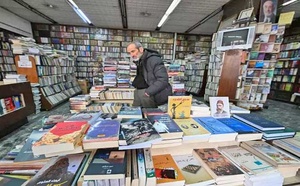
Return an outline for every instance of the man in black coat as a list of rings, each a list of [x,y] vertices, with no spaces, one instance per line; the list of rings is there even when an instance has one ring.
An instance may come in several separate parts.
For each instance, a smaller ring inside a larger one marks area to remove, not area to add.
[[[167,103],[168,99],[168,96],[172,95],[172,89],[168,81],[168,76],[166,68],[163,63],[160,54],[156,51],[148,49],[144,49],[140,42],[131,42],[127,47],[127,51],[130,55],[137,66],[137,74],[133,82],[133,85],[136,89],[134,93],[134,99],[133,106],[140,106],[146,108],[154,108],[160,105]]]

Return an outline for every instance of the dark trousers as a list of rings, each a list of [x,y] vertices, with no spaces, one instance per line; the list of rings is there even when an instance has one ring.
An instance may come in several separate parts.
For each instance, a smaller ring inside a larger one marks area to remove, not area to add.
[[[144,108],[157,108],[157,106],[154,100],[154,97],[152,96],[149,97],[145,95],[145,89],[135,89],[134,93],[134,97],[133,106],[140,106]]]

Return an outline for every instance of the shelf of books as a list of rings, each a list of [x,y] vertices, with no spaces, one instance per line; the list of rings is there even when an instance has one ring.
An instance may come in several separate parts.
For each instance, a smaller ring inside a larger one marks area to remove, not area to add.
[[[55,49],[66,50],[70,56],[77,56],[76,71],[76,76],[79,78],[87,78],[92,82],[93,75],[96,58],[97,56],[115,58],[122,60],[129,57],[126,50],[128,43],[134,41],[140,41],[145,48],[150,48],[156,50],[161,53],[163,60],[169,62],[172,60],[174,39],[174,34],[170,33],[147,32],[141,31],[122,30],[97,28],[57,25],[39,24],[33,24],[34,36],[38,43],[47,44],[51,44]]]
[[[294,93],[300,93],[300,82],[299,78],[300,74],[299,72],[300,66],[300,45],[299,40],[300,42],[299,34],[294,36],[286,36],[284,40],[284,44],[282,44],[281,49],[278,60],[275,66],[274,76],[272,82],[271,86],[271,90],[269,98],[288,102],[292,102],[291,98]]]
[[[218,92],[219,83],[221,75],[223,63],[223,52],[217,50],[216,47],[216,41],[217,33],[214,33],[212,38],[212,42],[211,53],[209,57],[208,69],[207,78],[207,83],[205,89],[204,100],[208,102],[209,101],[209,97],[213,97],[217,96]]]
[[[1,80],[6,77],[4,76],[7,74],[16,74],[16,68],[14,60],[13,52],[12,51],[11,46],[8,40],[5,36],[5,33],[0,31],[0,80]]]
[[[285,30],[285,26],[281,26],[277,24],[265,23],[258,23],[256,27],[256,36],[251,50],[248,55],[247,63],[244,66],[244,70],[242,79],[241,88],[238,105],[245,108],[261,109],[266,101],[271,88],[271,83],[275,72],[277,72],[275,68],[277,60],[280,50],[281,44],[283,40],[283,35]]]
[[[18,74],[22,74],[26,75],[27,79],[30,83],[38,83],[40,87],[42,107],[42,109],[49,110],[76,94],[80,93],[81,91],[76,78],[74,74],[75,72],[75,63],[74,59],[70,57],[63,51],[57,51],[53,52],[52,48],[42,46],[38,46],[33,39],[29,38],[22,38],[20,37],[12,40],[13,44],[12,46],[14,50],[17,69]]]

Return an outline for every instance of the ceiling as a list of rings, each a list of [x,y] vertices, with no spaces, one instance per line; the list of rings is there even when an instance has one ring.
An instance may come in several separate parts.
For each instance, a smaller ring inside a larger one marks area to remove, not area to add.
[[[169,32],[174,32],[183,33],[198,22],[228,2],[230,0],[182,0],[171,15],[169,17],[165,24],[161,27],[160,31]],[[139,30],[150,30],[154,31],[157,27],[157,25],[173,0],[126,0],[127,17],[128,25],[128,29]],[[119,0],[73,0],[87,16],[95,26],[105,28],[123,28],[119,4]],[[66,2],[65,0],[22,0],[32,7],[50,18],[59,24],[78,25],[87,26]],[[42,23],[51,23],[51,22],[25,8],[13,0],[0,0],[0,6],[13,13],[31,22]],[[216,31],[219,19],[222,14],[222,11],[213,17],[196,29],[191,31],[190,33],[199,34],[211,34]],[[146,12],[152,14],[148,17],[141,15],[141,12]],[[54,8],[47,7],[46,4],[50,4],[54,6]]]
[[[169,17],[165,24],[160,29],[159,31],[183,33],[187,31],[192,34],[212,34],[217,30],[218,22],[222,16],[223,12],[220,8],[231,0],[182,0],[171,15]],[[40,23],[51,23],[51,20],[61,24],[84,26],[87,26],[73,10],[65,0],[0,0],[0,7],[5,9],[31,22]],[[139,30],[145,30],[154,31],[163,15],[168,8],[172,1],[173,0],[124,0],[126,3],[128,29]],[[73,0],[86,15],[96,27],[109,28],[116,28],[121,29],[123,28],[121,11],[120,12],[119,0]],[[27,9],[15,1],[22,1],[38,11],[45,15],[51,19],[48,20],[37,14]],[[300,3],[297,3],[292,6],[288,6],[281,11],[285,12],[298,9],[300,9]],[[207,18],[208,15],[209,19],[198,26],[193,26],[200,21]],[[141,15],[141,12],[146,12],[150,14],[149,16],[145,16]],[[50,3],[55,8],[50,8],[44,5],[49,5]],[[300,12],[298,11],[295,17],[300,17]]]

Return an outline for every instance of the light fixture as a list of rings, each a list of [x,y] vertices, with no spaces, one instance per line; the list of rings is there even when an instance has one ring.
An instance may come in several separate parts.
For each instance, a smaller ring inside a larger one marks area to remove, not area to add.
[[[169,16],[174,10],[181,1],[182,0],[173,0],[173,1],[169,7],[168,8],[166,12],[165,13],[157,26],[157,27],[161,27],[165,22]]]
[[[73,0],[66,0],[66,1],[73,9],[82,20],[86,23],[92,25],[92,23],[89,19],[82,11]]]
[[[292,3],[298,1],[296,0],[292,0],[288,1],[282,4],[282,6],[286,6]]]

